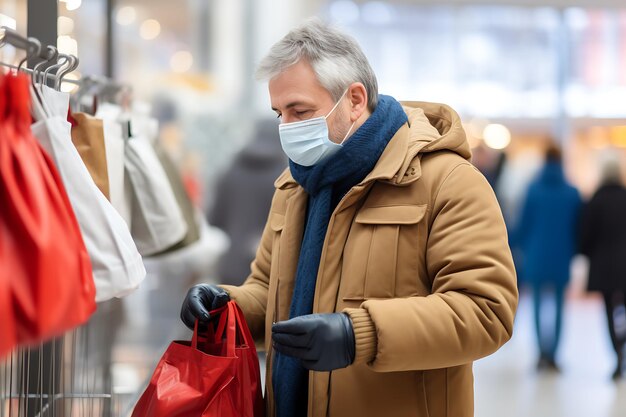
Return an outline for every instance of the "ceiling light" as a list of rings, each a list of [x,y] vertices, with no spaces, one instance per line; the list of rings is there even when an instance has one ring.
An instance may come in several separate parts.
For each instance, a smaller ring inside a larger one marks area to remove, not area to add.
[[[74,20],[68,17],[64,16],[59,16],[57,22],[57,27],[59,35],[69,35],[73,32],[74,28]]]
[[[483,133],[483,137],[486,145],[493,149],[499,150],[504,149],[510,144],[511,140],[511,134],[509,130],[506,126],[499,124],[490,124],[485,127]]]
[[[136,9],[131,6],[126,6],[119,9],[116,14],[116,21],[119,25],[126,26],[131,24],[135,21],[136,17]]]
[[[187,71],[192,68],[193,62],[193,58],[192,54],[188,51],[178,51],[172,55],[170,61],[170,65],[171,69],[175,72],[182,73]]]
[[[68,11],[72,11],[77,9],[81,6],[82,2],[82,0],[60,0],[66,3],[66,8]]]
[[[160,34],[161,28],[159,22],[153,19],[148,19],[141,24],[140,31],[140,35],[143,39],[147,40],[151,40],[156,38]]]

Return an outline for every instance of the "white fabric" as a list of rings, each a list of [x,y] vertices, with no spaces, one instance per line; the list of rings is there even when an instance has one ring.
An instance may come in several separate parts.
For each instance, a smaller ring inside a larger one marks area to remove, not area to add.
[[[139,136],[134,136],[126,141],[125,156],[124,162],[128,178],[132,185],[132,209],[131,232],[139,250],[144,255],[151,255],[162,251],[181,241],[187,233],[187,225],[165,172],[148,138],[139,132]]]
[[[149,117],[145,115],[139,114],[132,114],[130,119],[131,121],[133,133],[143,136],[149,139],[150,143],[154,145],[158,139],[159,129],[159,124],[157,119]]]
[[[125,180],[124,155],[125,155],[125,141],[123,138],[121,126],[115,120],[107,119],[103,119],[103,126],[109,182],[109,195],[110,201],[113,206],[121,215],[130,229],[131,225],[131,196],[130,183]]]
[[[31,113],[32,117],[36,120],[40,120],[48,116],[44,108],[43,103],[40,102],[39,98],[42,94],[31,85],[29,85],[31,100]]]
[[[95,117],[100,119],[113,121],[117,121],[120,116],[122,112],[121,108],[117,105],[109,103],[100,103],[96,111]]]
[[[94,182],[71,140],[71,124],[66,120],[69,106],[69,95],[56,91],[44,86],[42,90],[46,105],[48,116],[32,125],[32,132],[54,161],[60,174],[79,224],[85,244],[91,260],[96,290],[96,301],[101,302],[111,298],[124,296],[136,288],[145,277],[146,273],[141,257],[133,241],[126,224],[123,219],[97,187]]]

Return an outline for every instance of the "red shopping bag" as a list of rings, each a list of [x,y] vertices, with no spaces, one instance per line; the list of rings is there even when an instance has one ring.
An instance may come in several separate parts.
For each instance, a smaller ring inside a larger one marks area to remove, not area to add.
[[[157,365],[148,387],[141,397],[134,409],[131,417],[262,417],[265,413],[261,390],[259,364],[254,343],[241,311],[234,301],[230,301],[226,306],[210,314],[220,314],[219,322],[215,325],[211,324],[207,335],[198,335],[197,322],[191,342],[183,341],[172,342]]]
[[[11,340],[15,343],[35,343],[62,333],[85,322],[95,310],[95,290],[90,261],[73,211],[55,166],[30,132],[29,91],[29,82],[24,74],[0,77],[0,283],[3,319],[0,323],[0,339]],[[4,317],[12,317],[10,324]],[[6,350],[8,346],[3,343],[2,348]],[[5,310],[12,311],[5,316]]]
[[[5,355],[10,352],[17,342],[17,333],[15,327],[15,319],[12,304],[10,284],[9,276],[5,271],[15,268],[8,264],[16,257],[12,247],[9,247],[9,242],[10,236],[3,219],[0,215],[0,317],[2,317],[2,321],[0,325],[0,359]]]

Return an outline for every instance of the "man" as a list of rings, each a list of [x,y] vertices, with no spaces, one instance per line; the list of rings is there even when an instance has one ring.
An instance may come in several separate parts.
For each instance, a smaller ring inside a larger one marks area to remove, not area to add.
[[[457,113],[445,105],[415,102],[400,104],[390,96],[378,95],[376,77],[355,40],[314,19],[291,31],[271,49],[258,68],[258,77],[268,79],[272,107],[282,122],[278,129],[283,149],[290,159],[289,168],[278,178],[267,224],[247,281],[240,287],[202,285],[191,288],[182,306],[181,317],[187,326],[209,319],[209,311],[233,298],[242,309],[253,335],[264,340],[268,354],[266,387],[268,416],[400,416],[461,417],[473,415],[473,385],[472,362],[497,350],[511,337],[517,298],[515,275],[502,216],[492,190],[482,175],[468,162],[471,153]]]

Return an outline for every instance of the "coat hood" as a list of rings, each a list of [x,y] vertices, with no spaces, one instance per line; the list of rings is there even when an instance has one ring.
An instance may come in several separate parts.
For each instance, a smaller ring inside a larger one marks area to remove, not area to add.
[[[452,108],[444,104],[423,102],[401,102],[408,117],[407,149],[403,163],[396,174],[396,183],[402,183],[408,181],[403,179],[411,167],[417,170],[419,163],[419,158],[422,154],[440,151],[451,151],[456,153],[467,160],[471,160],[471,153],[468,141],[459,116]],[[414,175],[416,180],[420,176]]]
[[[417,180],[421,177],[421,167],[420,160],[422,154],[440,151],[453,151],[468,161],[471,157],[471,151],[459,116],[452,108],[443,104],[423,102],[400,102],[408,118],[408,122],[398,130],[381,156],[375,167],[361,183],[365,183],[375,180],[386,181],[398,185],[405,185]],[[278,188],[286,188],[297,185],[287,168],[274,184]]]

